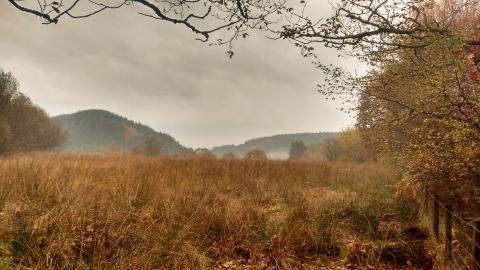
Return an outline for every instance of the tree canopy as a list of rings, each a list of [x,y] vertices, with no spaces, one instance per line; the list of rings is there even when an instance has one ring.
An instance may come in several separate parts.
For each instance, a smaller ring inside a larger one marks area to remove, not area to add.
[[[289,158],[292,160],[299,160],[302,156],[306,150],[306,147],[303,141],[292,141],[291,144],[289,152]]]
[[[268,160],[268,157],[265,152],[259,149],[252,149],[245,154],[243,158],[244,160],[257,161],[263,161]]]
[[[345,129],[337,138],[330,138],[325,140],[319,144],[311,146],[309,148],[302,159],[309,160],[323,160],[332,161],[353,162],[357,162],[359,163],[372,160],[373,158],[365,146],[364,140],[362,140],[360,131],[355,128]]]
[[[460,207],[476,205],[480,207],[480,184],[479,180],[480,172],[480,101],[479,97],[480,83],[480,48],[474,40],[480,39],[478,23],[480,19],[480,11],[477,1],[445,1],[436,1],[427,9],[425,22],[437,22],[433,25],[445,25],[446,32],[433,31],[422,36],[421,42],[427,46],[398,48],[394,51],[384,48],[368,58],[377,65],[365,76],[353,79],[358,90],[357,97],[358,126],[363,138],[379,156],[387,156],[400,164],[408,179],[425,184],[439,195]],[[398,43],[411,42],[411,37],[398,37]]]
[[[0,154],[7,153],[50,150],[62,144],[65,139],[65,135],[62,129],[53,122],[44,110],[33,104],[30,99],[18,91],[19,84],[12,74],[0,71]]]

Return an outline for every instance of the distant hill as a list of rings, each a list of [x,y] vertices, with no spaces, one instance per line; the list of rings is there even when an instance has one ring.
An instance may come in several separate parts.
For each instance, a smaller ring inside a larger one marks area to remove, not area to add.
[[[338,137],[339,133],[337,132],[322,132],[320,133],[308,133],[286,134],[272,136],[253,139],[249,140],[242,144],[238,145],[226,145],[215,147],[211,150],[214,154],[220,157],[226,153],[233,152],[236,156],[241,157],[250,150],[257,148],[265,151],[270,158],[283,159],[288,157],[291,141],[303,141],[306,146],[317,144],[326,139]]]
[[[130,150],[134,147],[150,139],[154,139],[160,143],[162,153],[167,154],[176,154],[188,150],[168,134],[158,132],[147,126],[132,121],[108,111],[100,110],[86,110],[75,113],[53,117],[53,120],[65,129],[68,133],[67,141],[62,150],[68,152],[94,152],[104,148],[119,148],[122,150]]]

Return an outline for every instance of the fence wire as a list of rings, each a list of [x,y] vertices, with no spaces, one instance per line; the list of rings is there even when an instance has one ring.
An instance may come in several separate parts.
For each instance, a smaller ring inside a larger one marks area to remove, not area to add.
[[[438,203],[440,207],[441,208],[446,212],[450,213],[452,216],[454,218],[460,223],[469,227],[474,231],[475,231],[478,233],[480,233],[480,229],[479,231],[475,226],[457,215],[451,211],[447,209],[447,207],[442,203],[434,196],[429,192],[427,192],[427,193],[430,198]]]
[[[475,241],[474,237],[469,235],[474,235],[475,232],[480,234],[480,230],[476,228],[476,226],[470,223],[452,211],[435,196],[429,192],[425,191],[426,195],[423,207],[424,207],[424,213],[431,215],[435,213],[429,209],[431,202],[435,202],[438,207],[440,216],[443,212],[443,217],[445,217],[447,212],[451,216],[452,230],[452,240],[451,260],[450,262],[446,262],[450,269],[480,269],[480,263],[477,258],[475,258],[472,252],[475,248],[480,249],[480,244]],[[443,247],[445,247],[445,235],[441,233],[438,239]],[[441,219],[439,215],[438,224],[445,226],[445,218]],[[439,221],[443,220],[443,222]]]

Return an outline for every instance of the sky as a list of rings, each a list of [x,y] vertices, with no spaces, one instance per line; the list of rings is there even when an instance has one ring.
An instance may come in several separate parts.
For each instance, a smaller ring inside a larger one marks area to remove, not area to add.
[[[184,145],[190,147],[211,147],[226,144],[238,144],[252,138],[287,133],[338,131],[353,125],[355,119],[340,111],[341,104],[327,100],[317,92],[316,85],[322,81],[322,73],[311,64],[309,59],[302,58],[297,48],[287,42],[267,39],[260,33],[252,33],[248,39],[234,42],[235,56],[230,60],[225,54],[228,48],[209,45],[196,40],[197,36],[181,26],[164,23],[136,14],[129,7],[112,11],[81,20],[67,20],[55,25],[42,25],[39,19],[15,9],[6,1],[0,1],[0,68],[13,73],[20,83],[20,90],[52,116],[88,109],[104,109],[150,126],[154,129],[171,135]],[[317,54],[326,62],[353,65],[349,60],[336,57],[337,52],[319,47]],[[330,8],[327,0],[318,0],[309,10],[315,14],[328,14]]]

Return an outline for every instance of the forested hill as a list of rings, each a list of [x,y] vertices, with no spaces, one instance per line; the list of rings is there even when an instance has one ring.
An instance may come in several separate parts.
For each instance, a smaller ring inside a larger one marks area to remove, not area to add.
[[[130,151],[134,147],[143,143],[147,140],[156,140],[161,146],[161,154],[176,154],[188,150],[168,134],[160,133],[147,126],[134,122],[123,117],[107,111],[101,110],[86,110],[75,113],[53,117],[54,120],[68,132],[67,142],[62,149],[67,152],[95,152],[103,149],[112,150]]]
[[[257,138],[249,140],[242,144],[238,145],[226,145],[215,147],[211,150],[215,155],[220,156],[230,152],[240,157],[250,150],[257,148],[265,151],[270,158],[288,158],[288,154],[290,147],[291,141],[303,141],[306,146],[318,144],[324,140],[330,138],[336,138],[340,134],[336,132],[321,132],[319,133],[306,133],[288,134],[284,134],[267,137]]]

